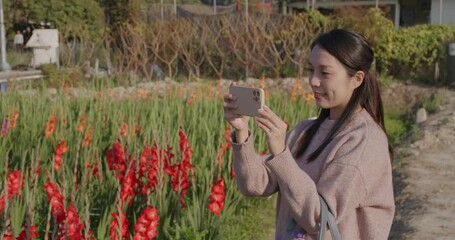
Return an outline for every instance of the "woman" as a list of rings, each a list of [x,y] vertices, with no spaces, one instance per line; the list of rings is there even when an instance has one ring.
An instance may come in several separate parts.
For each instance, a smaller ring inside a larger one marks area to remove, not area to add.
[[[364,239],[368,240],[388,238],[394,214],[394,204],[391,159],[391,152],[384,127],[382,103],[377,79],[371,67],[374,57],[374,53],[365,38],[359,34],[348,30],[336,29],[321,35],[312,43],[309,61],[309,80],[317,105],[321,109],[318,118],[314,120],[304,120],[288,133],[284,121],[267,107],[259,111],[261,117],[255,117],[255,123],[267,136],[269,154],[262,158],[255,152],[253,134],[248,128],[248,117],[237,115],[229,111],[237,107],[236,98],[230,94],[226,95],[224,104],[225,118],[235,130],[232,139],[234,168],[238,186],[243,194],[249,196],[267,196],[278,193],[275,239],[317,239],[319,233],[320,207],[319,195],[325,199],[335,218],[342,239]]]

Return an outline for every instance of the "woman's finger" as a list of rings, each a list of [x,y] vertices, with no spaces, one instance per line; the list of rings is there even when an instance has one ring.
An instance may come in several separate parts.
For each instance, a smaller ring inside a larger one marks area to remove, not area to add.
[[[259,112],[263,117],[268,119],[275,127],[280,128],[281,128],[283,124],[282,125],[283,121],[268,107],[266,106],[265,105],[263,110],[259,110]]]
[[[230,94],[226,94],[225,96],[224,94],[224,101],[227,102],[231,102],[237,100],[237,99],[234,95]]]
[[[255,117],[256,121],[256,122],[260,124],[266,128],[265,131],[268,132],[272,129],[275,128],[274,124],[269,120],[265,118],[257,117],[256,118]]]
[[[256,123],[259,127],[260,128],[267,134],[269,134],[271,132],[271,128],[270,128],[262,123],[258,121],[257,117],[256,119]]]
[[[242,118],[243,116],[238,114],[229,112],[225,112],[224,116],[226,120],[233,120],[238,118]]]
[[[227,110],[237,109],[238,107],[238,105],[234,103],[229,102],[225,102],[223,105],[224,109]]]

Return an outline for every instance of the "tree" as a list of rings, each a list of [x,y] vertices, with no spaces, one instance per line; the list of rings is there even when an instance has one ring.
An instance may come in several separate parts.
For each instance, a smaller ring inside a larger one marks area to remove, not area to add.
[[[5,6],[6,12],[8,12],[6,20],[10,29],[14,23],[23,22],[39,24],[42,21],[50,22],[52,28],[57,28],[63,33],[61,38],[76,38],[86,40],[97,41],[102,37],[104,29],[103,22],[103,12],[98,0],[80,0],[76,1],[70,0],[50,0],[46,1],[38,0],[5,0]]]

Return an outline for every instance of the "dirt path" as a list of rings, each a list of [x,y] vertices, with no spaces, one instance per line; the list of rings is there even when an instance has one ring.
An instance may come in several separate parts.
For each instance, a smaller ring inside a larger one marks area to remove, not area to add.
[[[408,155],[397,162],[394,170],[397,211],[390,239],[455,239],[455,114],[455,91],[446,91],[446,102],[440,110],[433,115],[429,115],[428,120],[418,126],[423,137],[409,146],[404,146],[398,149],[398,154]]]

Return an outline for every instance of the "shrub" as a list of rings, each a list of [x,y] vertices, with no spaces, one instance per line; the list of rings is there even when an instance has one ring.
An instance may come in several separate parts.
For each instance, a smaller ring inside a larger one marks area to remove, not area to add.
[[[401,141],[406,134],[407,130],[406,125],[404,121],[399,119],[386,117],[385,120],[385,125],[389,139],[389,140],[393,147],[401,143]]]
[[[451,25],[419,25],[411,27],[399,29],[394,39],[394,45],[392,57],[393,64],[390,73],[399,77],[412,76],[410,77],[424,76],[432,78],[433,68],[434,64],[444,57],[446,49],[447,42],[454,38],[455,34],[455,26]]]
[[[386,17],[384,12],[379,9],[374,8],[366,9],[348,8],[343,11],[339,11],[337,19],[334,19],[339,27],[353,30],[362,33],[369,41],[375,53],[376,69],[379,73],[383,73],[387,72],[393,58],[394,40],[396,33],[395,29],[391,20]]]

